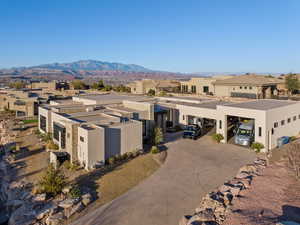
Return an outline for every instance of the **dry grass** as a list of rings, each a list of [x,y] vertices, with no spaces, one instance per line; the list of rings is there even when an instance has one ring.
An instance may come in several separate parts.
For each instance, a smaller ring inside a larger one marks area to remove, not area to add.
[[[67,224],[75,220],[81,216],[111,201],[125,193],[145,179],[154,173],[159,167],[158,163],[154,160],[151,154],[147,154],[138,157],[134,159],[112,169],[112,170],[105,173],[96,172],[92,172],[89,174],[82,175],[83,179],[78,182],[81,186],[87,186],[91,188],[95,188],[97,193],[100,197],[80,213],[75,215],[65,223]]]
[[[98,203],[102,205],[112,200],[126,192],[133,187],[152,174],[157,170],[159,166],[153,159],[151,154],[147,154],[134,159],[118,167],[112,171],[100,178],[98,182],[99,186],[98,190],[101,194],[101,198],[99,199]]]

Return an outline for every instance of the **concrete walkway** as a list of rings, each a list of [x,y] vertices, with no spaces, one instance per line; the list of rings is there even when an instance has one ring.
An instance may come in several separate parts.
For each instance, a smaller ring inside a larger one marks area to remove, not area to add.
[[[201,198],[208,192],[221,185],[224,181],[233,177],[241,166],[254,160],[255,154],[248,149],[233,145],[225,144],[216,144],[211,141],[210,137],[205,136],[196,141],[192,140],[180,139],[175,140],[167,144],[168,150],[168,156],[166,161],[159,170],[150,177],[123,195],[111,202],[82,217],[82,218],[73,223],[73,225],[93,225],[97,224],[102,225],[176,225],[183,215],[192,213],[199,203]]]

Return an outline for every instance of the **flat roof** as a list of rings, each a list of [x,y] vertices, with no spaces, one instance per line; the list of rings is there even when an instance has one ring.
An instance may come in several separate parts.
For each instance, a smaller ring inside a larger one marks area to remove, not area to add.
[[[93,95],[89,95],[75,96],[75,97],[83,99],[99,101],[108,102],[108,104],[111,100],[113,102],[117,101],[121,102],[124,100],[131,100],[138,101],[147,100],[151,98],[151,97],[144,96],[128,95],[107,94],[91,94]]]
[[[220,101],[210,101],[208,102],[199,103],[195,103],[179,102],[176,104],[181,105],[196,107],[201,108],[213,109],[217,109],[217,106],[220,105],[226,105],[231,103],[232,102]]]
[[[300,102],[294,101],[284,100],[266,99],[262,99],[258,100],[252,101],[237,103],[235,103],[227,105],[227,106],[231,107],[248,109],[261,110],[268,110],[282,107],[295,104]]]

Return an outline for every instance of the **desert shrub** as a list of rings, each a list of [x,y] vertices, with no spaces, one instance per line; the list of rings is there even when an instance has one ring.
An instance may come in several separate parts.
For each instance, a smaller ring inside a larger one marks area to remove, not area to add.
[[[109,165],[112,165],[116,163],[116,161],[115,157],[110,157],[108,160]]]
[[[147,94],[149,96],[155,96],[156,92],[155,94],[155,90],[151,89],[150,89]]]
[[[9,150],[11,151],[9,152],[15,152],[16,150],[16,145],[12,145],[14,146],[10,146]]]
[[[122,160],[122,156],[118,154],[114,156],[116,161],[117,161],[117,162]]]
[[[51,164],[50,163],[45,173],[39,182],[39,190],[43,193],[45,193],[50,196],[55,196],[60,193],[65,185],[65,178],[63,174],[60,169],[55,169],[53,165]]]
[[[298,143],[292,143],[287,147],[287,151],[288,163],[289,165],[293,170],[297,179],[300,179],[300,144]]]
[[[51,140],[52,140],[52,134],[50,133],[44,133],[46,134],[41,134],[41,137],[43,141],[47,142]]]
[[[139,154],[138,150],[134,150],[133,152],[132,150],[132,155],[134,158],[138,156]]]
[[[216,133],[212,135],[212,139],[218,143],[220,143],[224,138],[222,134]]]
[[[295,136],[291,136],[290,139],[291,142],[296,140],[297,138]]]
[[[254,151],[255,150],[256,153],[259,153],[261,150],[262,148],[263,150],[264,146],[263,144],[258,142],[253,142],[255,143],[252,143],[251,147]]]
[[[35,129],[34,132],[35,135],[40,136],[41,134],[40,130],[39,129]]]
[[[71,162],[68,160],[67,160],[63,162],[62,166],[67,169],[70,170],[72,166]]]
[[[72,198],[80,198],[82,194],[80,188],[76,185],[72,187],[69,193],[69,196]]]
[[[152,146],[151,151],[152,154],[156,154],[160,152],[157,146]]]
[[[54,150],[58,150],[59,148],[60,147],[56,144],[55,144],[53,140],[49,140],[51,141],[48,141],[47,146],[48,149]]]
[[[127,155],[128,160],[129,159],[133,158],[133,152],[128,152],[126,153]]]

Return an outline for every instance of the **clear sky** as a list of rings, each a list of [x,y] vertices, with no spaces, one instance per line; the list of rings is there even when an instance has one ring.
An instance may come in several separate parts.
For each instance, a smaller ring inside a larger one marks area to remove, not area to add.
[[[93,59],[107,61],[138,64],[152,69],[182,72],[300,72],[300,0],[135,0],[4,0],[0,0],[0,69],[15,66],[25,66],[56,62],[69,62],[82,59]]]

